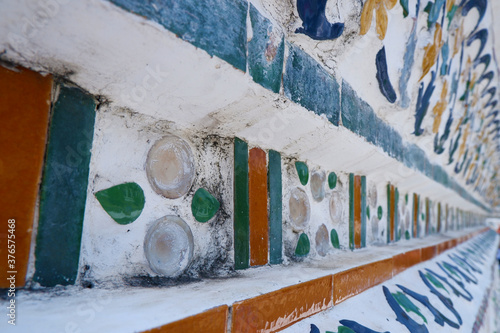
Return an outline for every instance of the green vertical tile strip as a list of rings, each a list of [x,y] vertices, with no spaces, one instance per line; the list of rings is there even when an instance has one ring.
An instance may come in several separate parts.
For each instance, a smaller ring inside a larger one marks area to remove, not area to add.
[[[350,173],[349,176],[349,248],[353,250],[355,246],[354,245],[354,174]]]
[[[392,213],[391,208],[391,199],[392,201],[391,194],[391,186],[389,183],[387,186],[387,212],[386,216],[387,222],[387,233],[386,231],[387,237],[387,243],[390,243],[391,228],[390,223],[390,218]]]
[[[40,197],[39,220],[35,255],[36,259],[34,281],[39,282],[42,286],[69,285],[75,283],[77,277],[89,171],[95,119],[95,109],[96,105],[94,99],[79,89],[61,84],[59,95],[53,107],[45,162]]]
[[[269,150],[268,175],[269,207],[269,238],[270,260],[270,264],[280,264],[282,261],[282,184],[281,157],[279,153],[273,150]]]
[[[361,176],[361,247],[366,247],[366,231],[367,215],[366,208],[367,210],[366,201],[366,176]]]
[[[426,198],[425,205],[426,205],[425,208],[426,211],[425,216],[425,235],[429,235],[430,231],[430,202],[429,198]]]
[[[244,269],[249,267],[249,200],[248,189],[249,185],[248,174],[248,147],[247,143],[238,138],[235,138],[234,145],[234,249],[235,269]]]
[[[395,237],[395,241],[399,241],[401,237],[401,233],[400,233],[398,228],[399,226],[399,212],[398,214],[399,208],[399,192],[397,188],[395,188],[395,196],[394,201],[395,199],[394,209],[394,213],[393,211],[394,217],[394,227]]]

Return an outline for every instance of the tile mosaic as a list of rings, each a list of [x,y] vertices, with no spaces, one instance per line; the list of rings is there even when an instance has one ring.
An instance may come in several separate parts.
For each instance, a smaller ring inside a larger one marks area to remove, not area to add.
[[[251,3],[249,12],[252,28],[252,38],[248,43],[248,70],[254,81],[260,84],[264,87],[276,93],[280,91],[284,56],[284,38],[271,23],[268,19],[264,18]]]
[[[332,276],[325,277],[288,287],[250,299],[244,300],[233,305],[232,320],[232,332],[274,332],[282,329],[302,319],[332,307]]]
[[[175,277],[181,274],[189,265],[193,256],[194,242],[193,235],[190,228],[187,223],[178,216],[168,215],[157,220],[148,230],[144,239],[144,253],[151,269],[158,274],[169,277]]]
[[[166,135],[152,146],[148,153],[146,164],[146,172],[148,180],[155,192],[169,199],[175,199],[185,195],[190,189],[193,183],[196,173],[196,166],[194,156],[188,143],[184,140],[174,135]]]
[[[103,208],[110,216],[113,220],[119,224],[125,225],[134,222],[141,214],[145,204],[145,199],[143,190],[137,183],[124,183],[96,192],[95,195],[97,199]]]
[[[269,247],[270,251],[269,256],[269,260],[271,264],[280,264],[282,261],[282,182],[281,159],[281,154],[273,150],[269,150],[268,175],[269,209]]]
[[[223,305],[189,317],[184,319],[142,332],[143,333],[180,333],[200,331],[208,333],[225,333],[227,329],[228,305]]]
[[[38,282],[43,286],[67,285],[75,282],[77,276],[84,214],[87,191],[90,157],[93,138],[96,104],[94,99],[79,89],[60,83],[57,100],[53,106],[45,164],[40,195],[39,220],[35,257],[35,270],[34,281]]]
[[[219,209],[220,205],[219,201],[209,192],[203,188],[199,188],[195,193],[192,200],[191,205],[191,210],[193,215],[198,222],[206,222],[213,218]]]
[[[137,0],[108,0],[116,5],[126,10],[147,18],[158,23],[175,34],[182,39],[206,51],[209,55],[221,58],[242,71],[246,71],[246,42],[247,34],[246,27],[247,9],[248,5],[246,0],[223,1],[215,0],[209,0],[202,3],[192,0],[179,2],[171,0],[146,2]]]
[[[333,76],[329,73],[317,62],[313,58],[303,51],[297,46],[289,43],[289,55],[286,63],[283,81],[285,96],[294,102],[319,115],[325,115],[332,124],[338,126],[339,122],[340,104],[340,96],[339,85]]]
[[[310,243],[309,238],[306,233],[302,233],[299,238],[297,244],[295,251],[295,255],[300,257],[309,255],[310,249]]]
[[[267,191],[267,176],[266,153],[259,148],[252,148],[249,153],[249,216],[250,248],[250,266],[265,265],[268,261],[268,248],[269,244],[268,229]]]
[[[393,258],[383,260],[365,265],[356,267],[349,270],[338,273],[334,275],[334,305],[336,305],[347,299],[360,293],[391,278],[392,278],[393,264]]]
[[[26,69],[10,70],[0,66],[0,119],[2,123],[2,129],[0,133],[0,168],[1,172],[0,186],[8,195],[0,195],[0,217],[2,222],[0,226],[0,255],[3,268],[7,266],[8,247],[9,225],[7,221],[15,219],[15,268],[17,272],[15,287],[24,287],[31,244],[33,222],[40,182],[49,122],[51,92],[53,80],[51,76],[44,76]],[[9,288],[10,284],[6,269],[0,269],[0,288]]]
[[[234,251],[235,269],[244,269],[249,267],[249,257],[250,253],[249,244],[249,197],[248,168],[248,144],[238,138],[235,138],[234,143]]]

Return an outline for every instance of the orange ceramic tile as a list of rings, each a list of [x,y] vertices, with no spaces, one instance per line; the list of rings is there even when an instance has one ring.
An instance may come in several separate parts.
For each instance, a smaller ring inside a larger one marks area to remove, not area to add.
[[[0,138],[0,188],[4,191],[0,198],[0,273],[0,288],[9,288],[8,271],[17,271],[16,278],[16,287],[24,286],[28,263],[35,207],[37,198],[45,149],[49,116],[52,81],[50,76],[45,77],[35,72],[24,69],[13,71],[0,66],[0,119],[1,123]],[[7,267],[9,231],[7,222],[10,218],[15,220],[15,231],[10,240],[15,242],[15,268]]]
[[[389,214],[390,218],[390,242],[394,241],[395,237],[395,212],[396,214],[395,205],[395,188],[392,184],[390,187],[390,210]]]
[[[421,251],[420,249],[416,249],[408,252],[397,255],[393,257],[394,261],[393,268],[393,276],[398,274],[411,267],[421,262]]]
[[[435,257],[437,253],[437,246],[435,245],[433,246],[431,246],[424,248],[421,249],[421,261],[426,261],[431,259]]]
[[[358,175],[354,177],[354,240],[355,248],[361,248],[361,176]]]
[[[227,328],[228,306],[224,305],[206,311],[196,315],[171,323],[143,332],[144,333],[180,333],[193,332],[216,333],[225,333]]]
[[[446,242],[443,242],[437,245],[437,254],[440,254],[447,250],[448,250],[448,241],[444,241]]]
[[[392,278],[393,266],[393,258],[379,261],[365,265],[353,268],[349,270],[335,274],[334,277],[334,304],[336,305],[349,298],[358,294],[391,278]]]
[[[252,148],[249,153],[249,215],[250,225],[249,229],[250,233],[250,266],[265,265],[268,261],[268,225],[267,202],[267,178],[266,153],[262,150],[258,148]]]
[[[250,299],[235,303],[233,306],[232,317],[232,332],[238,333],[259,332],[272,332],[283,329],[302,319],[327,309],[333,305],[332,296],[333,292],[332,281],[332,275],[325,277],[288,287],[283,289]]]

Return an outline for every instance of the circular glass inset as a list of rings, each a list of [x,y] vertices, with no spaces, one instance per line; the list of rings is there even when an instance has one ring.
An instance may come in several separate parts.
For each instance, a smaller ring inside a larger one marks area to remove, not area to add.
[[[307,224],[309,220],[310,214],[310,205],[309,200],[306,193],[303,189],[299,188],[294,188],[291,192],[289,201],[289,205],[290,217],[292,225],[298,229],[298,230],[302,230]]]
[[[146,172],[150,183],[156,192],[168,198],[173,199],[181,197],[188,192],[192,185],[195,173],[195,162],[193,154],[189,145],[185,140],[173,135],[168,135],[156,142],[149,151],[146,163]]]
[[[330,243],[329,234],[327,228],[323,223],[318,229],[315,236],[316,248],[317,253],[321,256],[326,256],[330,247]]]
[[[341,199],[338,193],[332,193],[329,204],[329,209],[330,215],[332,222],[336,223],[341,221],[342,217],[343,209]]]
[[[310,182],[310,186],[313,199],[318,202],[322,201],[325,195],[325,185],[326,177],[325,172],[321,171],[315,171],[311,176]]]
[[[179,217],[170,215],[157,220],[150,228],[145,236],[144,245],[145,254],[151,269],[158,274],[170,277],[174,277],[181,274],[191,262],[194,244],[193,237],[190,227]]]

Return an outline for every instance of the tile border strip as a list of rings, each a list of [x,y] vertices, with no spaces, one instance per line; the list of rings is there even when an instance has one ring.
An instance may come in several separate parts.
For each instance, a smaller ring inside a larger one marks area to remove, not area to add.
[[[227,326],[231,325],[231,332],[273,332],[281,330],[305,318],[326,310],[340,303],[390,279],[415,265],[427,261],[444,252],[490,229],[486,227],[466,235],[455,238],[433,245],[397,254],[391,257],[348,269],[347,270],[290,286],[261,295],[233,303],[230,307],[223,305],[214,309],[229,308],[227,323],[224,330],[216,331],[222,333],[227,332]],[[212,309],[160,327],[159,329],[165,328],[170,332],[185,332],[181,330],[172,330],[178,327],[188,327],[179,325],[198,325],[194,322],[199,321],[199,316],[214,310]],[[273,309],[279,309],[280,313],[269,311],[271,307],[261,304],[266,303],[273,304]],[[159,333],[167,331],[152,329],[143,333]],[[311,295],[307,292],[316,290],[320,293]],[[377,270],[380,274],[373,275],[373,270]],[[353,286],[352,281],[360,280]],[[251,325],[247,324],[251,318]],[[294,309],[293,314],[289,309]]]

